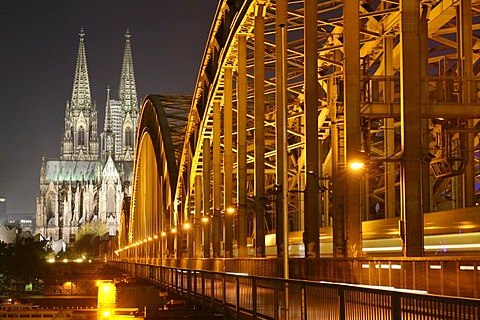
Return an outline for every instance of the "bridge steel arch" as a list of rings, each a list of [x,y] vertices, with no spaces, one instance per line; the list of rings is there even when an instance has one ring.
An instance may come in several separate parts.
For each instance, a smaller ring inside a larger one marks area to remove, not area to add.
[[[174,195],[178,173],[178,161],[175,154],[178,144],[179,134],[176,122],[184,123],[185,106],[186,102],[190,103],[191,96],[182,96],[148,95],[144,100],[142,109],[139,119],[135,158],[133,187],[128,218],[123,218],[124,223],[121,227],[120,239],[126,243],[120,243],[125,255],[136,257],[143,261],[147,258],[155,257],[159,258],[168,257],[175,254],[174,243],[175,237],[164,231],[174,229],[177,220],[174,215]],[[180,128],[185,127],[180,123]]]
[[[398,217],[406,256],[423,256],[423,213],[474,206],[477,197],[475,185],[478,181],[479,107],[479,0],[387,1],[355,1],[225,0],[219,2],[207,41],[188,114],[174,176],[170,173],[168,149],[164,150],[165,165],[158,168],[159,176],[168,181],[172,199],[162,199],[168,204],[164,214],[171,222],[170,228],[194,225],[185,241],[176,236],[176,256],[199,257],[265,256],[265,233],[275,233],[278,256],[283,255],[284,231],[282,216],[287,214],[288,230],[304,232],[306,258],[320,257],[319,228],[333,226],[333,256],[358,257],[363,254],[361,220]],[[368,165],[360,175],[350,172],[349,165],[356,160],[361,160]],[[149,221],[134,227],[147,234]],[[149,155],[139,143],[137,153]],[[152,207],[154,202],[143,201]]]

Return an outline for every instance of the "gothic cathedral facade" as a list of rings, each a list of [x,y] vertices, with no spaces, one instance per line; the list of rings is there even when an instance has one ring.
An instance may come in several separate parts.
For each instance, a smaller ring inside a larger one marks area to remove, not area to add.
[[[36,232],[53,241],[62,241],[66,244],[75,241],[75,237],[82,226],[93,221],[99,221],[106,224],[109,235],[115,235],[119,226],[123,198],[131,195],[132,173],[139,108],[137,96],[129,31],[125,33],[125,46],[118,94],[118,98],[111,98],[110,89],[107,88],[104,129],[99,136],[97,128],[98,118],[96,104],[92,102],[85,47],[85,35],[82,28],[79,34],[80,38],[71,100],[66,102],[64,130],[61,143],[60,158],[51,160],[44,156],[42,160],[40,176],[40,188],[36,205]]]

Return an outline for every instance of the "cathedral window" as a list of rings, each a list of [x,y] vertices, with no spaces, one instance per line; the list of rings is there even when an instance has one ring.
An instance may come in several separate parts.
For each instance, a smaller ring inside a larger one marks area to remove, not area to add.
[[[84,130],[83,126],[80,126],[78,133],[78,145],[83,145],[81,146],[85,145],[85,128]]]
[[[131,128],[129,127],[128,126],[125,130],[125,146],[128,147],[133,147],[133,132]]]
[[[54,193],[53,192],[49,192],[46,197],[46,222],[47,226],[55,226],[56,224],[55,218],[55,214],[56,198]]]
[[[113,181],[109,181],[107,188],[107,193],[106,210],[107,216],[115,214],[116,210],[115,205],[116,198],[116,194],[115,185],[111,182]]]

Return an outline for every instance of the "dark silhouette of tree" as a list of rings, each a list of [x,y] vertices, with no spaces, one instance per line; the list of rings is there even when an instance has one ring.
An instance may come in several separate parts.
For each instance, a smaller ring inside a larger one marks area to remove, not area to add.
[[[46,247],[44,242],[36,242],[31,238],[23,239],[15,244],[10,244],[0,243],[0,273],[3,279],[3,285],[7,286],[12,283],[19,283],[23,284],[35,281],[37,279],[43,279],[46,268],[46,258],[50,251],[43,249]]]
[[[83,255],[91,257],[96,257],[98,254],[98,241],[101,236],[109,232],[104,222],[96,221],[86,224],[79,229],[74,247],[74,252],[78,255]]]

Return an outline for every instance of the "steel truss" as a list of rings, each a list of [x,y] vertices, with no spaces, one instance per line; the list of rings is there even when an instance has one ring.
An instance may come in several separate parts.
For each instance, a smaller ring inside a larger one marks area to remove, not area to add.
[[[319,257],[318,232],[319,227],[333,226],[334,256],[362,256],[361,220],[400,217],[405,256],[421,256],[423,252],[423,213],[472,206],[477,203],[479,116],[480,0],[380,1],[313,1],[261,0],[225,1],[219,3],[204,53],[189,113],[178,167],[179,172],[173,197],[175,218],[171,226],[193,225],[193,235],[177,243],[177,256],[198,257],[265,256],[264,234],[276,233],[278,254],[282,255],[282,222],[280,217],[287,209],[289,230],[305,230],[306,257]],[[361,173],[352,173],[348,165],[359,159],[366,165]],[[285,137],[281,135],[281,109],[286,112]],[[283,171],[287,174],[285,184],[280,178]],[[230,206],[236,210],[234,215],[228,214]]]

